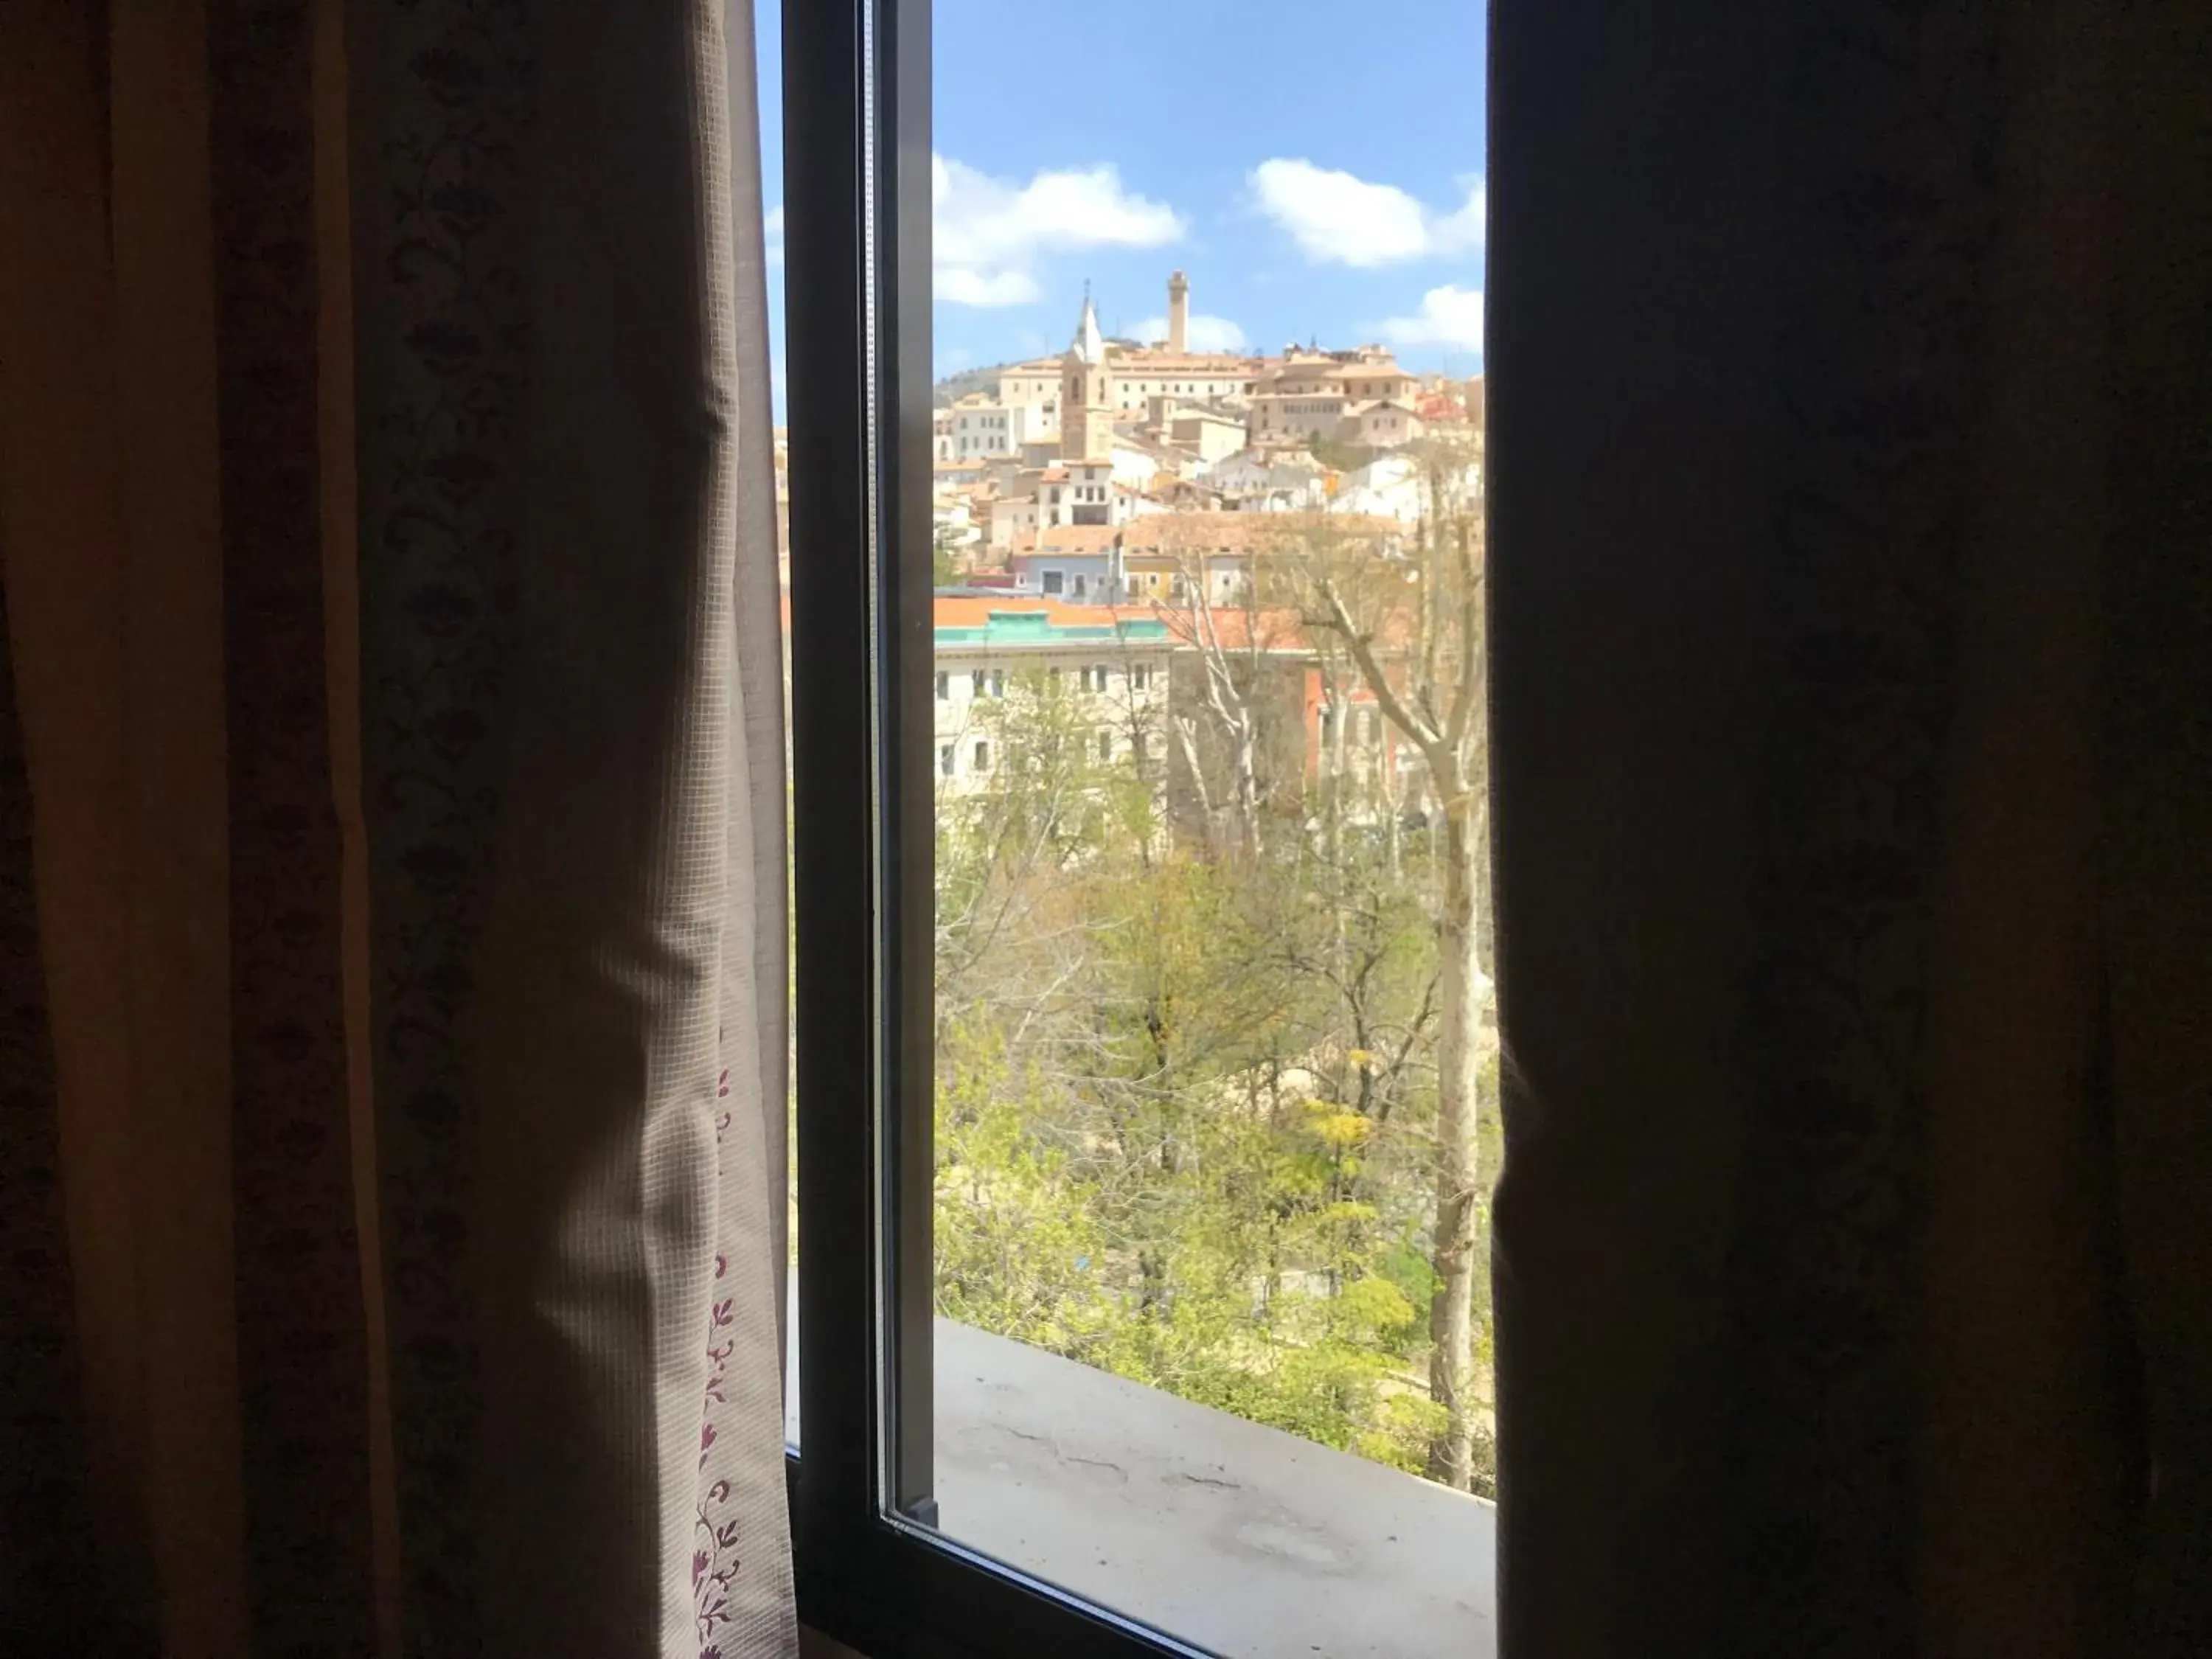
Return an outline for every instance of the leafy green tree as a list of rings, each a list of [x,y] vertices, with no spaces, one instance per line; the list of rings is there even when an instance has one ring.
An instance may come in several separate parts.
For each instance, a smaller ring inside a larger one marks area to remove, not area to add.
[[[1392,772],[1366,775],[1334,761],[1316,784],[1254,772],[1255,793],[1229,834],[1185,845],[1166,833],[1160,775],[1169,718],[1157,705],[1111,705],[1065,678],[1024,672],[970,716],[995,757],[989,788],[944,797],[939,810],[937,1291],[940,1312],[1178,1395],[1415,1473],[1436,1473],[1437,1443],[1467,1446],[1459,1484],[1484,1486],[1483,1434],[1460,1394],[1434,1399],[1435,1306],[1449,1262],[1437,1252],[1443,985],[1436,915],[1445,836],[1401,831],[1405,791]],[[1362,684],[1356,653],[1328,629],[1312,629],[1337,705]],[[1249,676],[1238,668],[1212,691],[1236,720]],[[1223,665],[1249,629],[1224,629]]]

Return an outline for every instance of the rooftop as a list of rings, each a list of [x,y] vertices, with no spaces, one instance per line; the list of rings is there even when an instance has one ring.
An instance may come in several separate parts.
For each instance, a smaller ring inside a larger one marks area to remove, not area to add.
[[[1142,515],[1121,526],[1121,544],[1125,552],[1138,554],[1205,550],[1228,550],[1270,548],[1297,537],[1304,528],[1319,528],[1330,535],[1348,538],[1404,536],[1407,526],[1396,520],[1376,515],[1344,513],[1299,514],[1192,511]]]
[[[1107,525],[1070,525],[1044,526],[1034,532],[1017,532],[1011,541],[1010,551],[1017,556],[1039,552],[1068,554],[1103,554],[1111,550],[1120,532],[1117,526]]]
[[[1173,373],[1230,374],[1246,377],[1257,372],[1261,360],[1231,354],[1176,354],[1158,347],[1121,347],[1112,349],[1111,361],[1125,372],[1151,374]]]
[[[1105,606],[1070,605],[1043,599],[1030,600],[1012,597],[939,594],[934,600],[934,643],[940,648],[949,646],[984,647],[994,649],[1106,642],[1170,644],[1168,625],[1158,618]]]

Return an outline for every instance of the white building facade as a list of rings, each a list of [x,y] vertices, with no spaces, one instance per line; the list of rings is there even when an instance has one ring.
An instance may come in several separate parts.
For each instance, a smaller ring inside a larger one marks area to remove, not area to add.
[[[940,804],[996,787],[1031,760],[1041,738],[1049,733],[1080,744],[1080,759],[1090,767],[1129,766],[1157,788],[1164,775],[1170,657],[1176,642],[1160,620],[1102,615],[1097,621],[1071,621],[1056,607],[1035,603],[939,600],[933,690],[935,781]]]

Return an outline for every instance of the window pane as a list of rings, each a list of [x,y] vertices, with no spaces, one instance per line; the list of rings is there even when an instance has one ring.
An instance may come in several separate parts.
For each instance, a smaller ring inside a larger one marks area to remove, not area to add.
[[[753,9],[761,171],[760,234],[768,318],[776,539],[783,641],[785,746],[788,805],[793,651],[790,611],[788,451],[785,416],[785,315],[783,279],[782,140],[781,17],[778,6],[765,3]],[[785,1429],[787,1445],[796,1449],[800,1438],[797,1357],[799,1279],[797,1269],[796,998],[793,984],[787,1072],[787,1215],[789,1262],[786,1327]],[[792,968],[796,967],[797,941],[795,932],[789,939]],[[793,818],[787,811],[787,858]]]
[[[1492,1651],[1487,1200],[1498,1156],[1487,889],[1481,396],[1485,63],[1481,7],[1413,0],[1308,16],[1139,0],[1109,27],[1065,7],[1024,11],[1016,52],[999,7],[934,0],[935,672],[967,695],[935,703],[935,1467],[938,1524],[962,1541],[1223,1655]],[[1123,118],[1103,126],[1065,118],[1089,81],[1123,89]],[[1342,101],[1285,92],[1320,76]],[[1225,70],[1252,96],[1219,97]]]

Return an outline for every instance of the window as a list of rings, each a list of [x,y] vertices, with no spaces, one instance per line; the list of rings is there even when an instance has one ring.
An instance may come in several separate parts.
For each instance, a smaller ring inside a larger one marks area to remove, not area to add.
[[[1200,767],[1211,811],[1239,812],[1230,743],[1196,697],[1156,753],[1137,720],[1204,672],[1157,613],[932,599],[930,474],[901,449],[934,404],[933,365],[1017,362],[1063,349],[1083,301],[1084,261],[1059,250],[962,275],[969,287],[1034,285],[1034,305],[975,307],[931,291],[932,163],[1012,188],[1068,160],[1051,140],[1052,77],[1006,90],[1003,20],[922,0],[784,9],[789,199],[790,441],[817,492],[797,645],[800,1383],[808,1433],[797,1477],[801,1582],[864,1585],[902,1643],[988,1659],[1486,1651],[1481,1577],[1378,1595],[1376,1577],[1449,1538],[1452,1559],[1475,1560],[1487,1510],[1423,1479],[1433,1448],[1487,1422],[1431,1401],[1428,1363],[1439,1136],[1433,1011],[1440,867],[1425,768],[1326,793],[1301,713],[1342,652],[1286,642],[1238,696],[1269,711],[1249,828],[1224,823],[1212,858],[1178,775]],[[1158,171],[1138,155],[1143,123],[1117,125],[1099,155],[1227,258],[1281,261],[1282,300],[1218,301],[1260,340],[1322,329],[1322,346],[1352,348],[1407,298],[1356,266],[1318,280],[1273,235],[1239,237],[1197,169]],[[1335,31],[1331,54],[1436,110],[1419,155],[1376,156],[1374,176],[1409,181],[1480,172],[1481,112],[1465,98],[1482,13],[1469,7],[1460,40]],[[1326,154],[1316,112],[1219,110],[1223,155]],[[1326,963],[1371,911],[1395,930],[1371,1008],[1347,1011]],[[1057,525],[1075,501],[1121,516],[1110,468],[1078,465],[1007,514]],[[1161,302],[1137,250],[1101,263],[1101,320],[1150,316]],[[1279,357],[1243,382],[1065,381],[1071,401],[1281,386]],[[1078,568],[1038,569],[1034,595],[1119,595],[1115,553],[1083,541]],[[1095,19],[1048,9],[1024,15],[1024,44],[1055,63],[1087,52]],[[1179,122],[1218,67],[1170,49],[1147,63]],[[1256,82],[1297,71],[1297,30],[1243,40]],[[977,702],[954,712],[923,689],[965,659]],[[1480,252],[1437,258],[1422,282],[1480,288]],[[1189,599],[1170,559],[1128,583],[1176,608]],[[1045,655],[1079,674],[1083,703],[1040,696]],[[1363,568],[1351,602],[1401,586]],[[1443,347],[1404,345],[1408,367],[1441,368]],[[1294,390],[1314,410],[1344,410],[1310,378]],[[1172,38],[1173,4],[1160,0],[1147,38]],[[1200,580],[1226,596],[1243,554]],[[1397,1539],[1363,1516],[1418,1516]],[[1354,1041],[1371,1012],[1388,1042]]]
[[[938,672],[934,678],[934,690],[936,699],[941,701],[948,700],[950,696],[950,674],[945,672]]]

